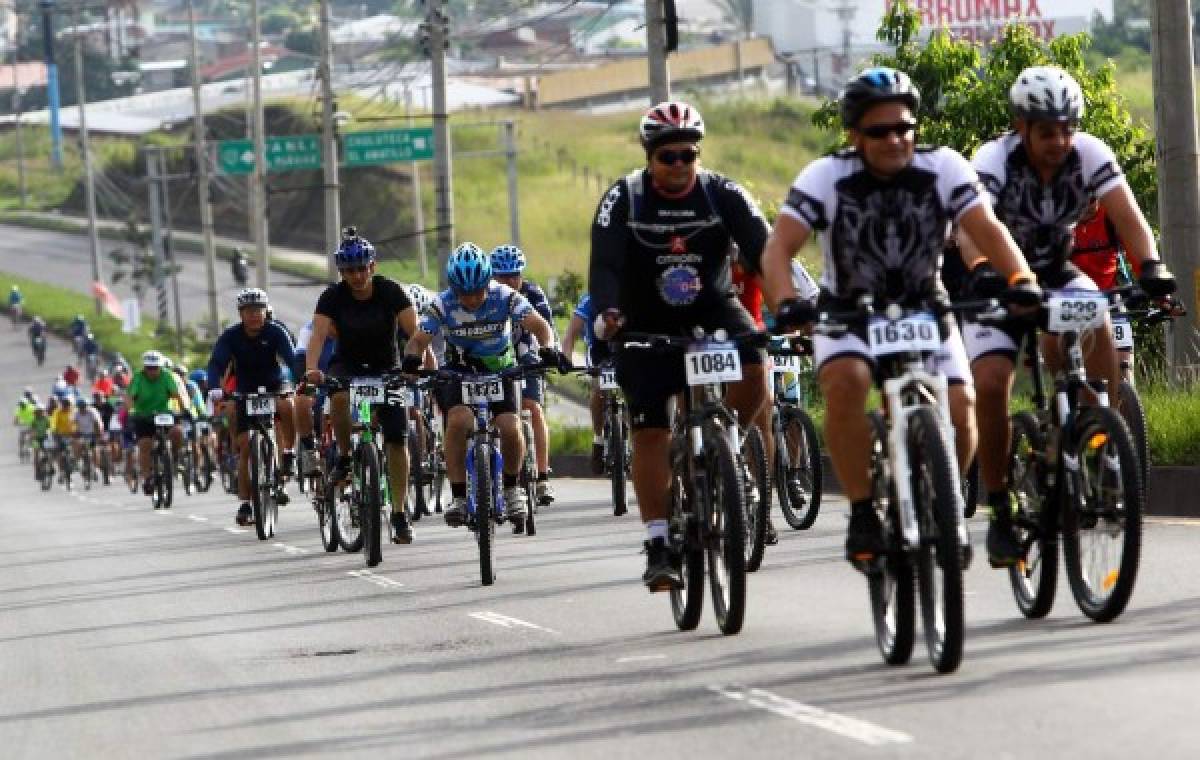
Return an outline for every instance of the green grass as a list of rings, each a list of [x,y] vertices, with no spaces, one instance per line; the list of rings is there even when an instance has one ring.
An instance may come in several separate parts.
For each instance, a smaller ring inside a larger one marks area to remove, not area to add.
[[[590,427],[572,426],[551,426],[549,440],[550,451],[557,455],[586,455],[591,453],[592,432]]]
[[[103,351],[107,353],[120,353],[128,360],[135,361],[144,351],[156,348],[174,356],[175,341],[171,334],[156,336],[157,320],[143,318],[140,331],[134,334],[124,334],[121,329],[121,321],[105,313],[97,317],[94,312],[94,301],[87,296],[72,290],[42,283],[0,270],[0,281],[9,286],[16,283],[24,294],[24,309],[27,317],[41,316],[53,332],[63,336],[68,334],[70,324],[76,314],[84,314]],[[192,365],[206,361],[210,349],[209,345],[199,341],[185,329],[185,362]]]
[[[1155,465],[1195,466],[1200,464],[1200,409],[1200,389],[1183,390],[1173,389],[1160,385],[1138,388],[1146,412],[1148,443],[1150,451],[1150,461]]]

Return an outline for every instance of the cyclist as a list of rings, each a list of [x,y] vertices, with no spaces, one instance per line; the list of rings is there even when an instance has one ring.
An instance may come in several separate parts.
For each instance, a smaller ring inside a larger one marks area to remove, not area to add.
[[[326,373],[317,368],[326,339],[332,337],[338,341],[327,374],[336,377],[377,376],[398,366],[395,338],[397,327],[412,335],[416,330],[417,315],[407,294],[399,283],[376,272],[376,248],[351,225],[343,229],[343,238],[335,255],[335,263],[341,275],[341,281],[326,288],[318,300],[312,321],[313,326],[306,353],[306,382],[322,383]],[[405,509],[409,468],[407,445],[407,418],[401,409],[382,404],[375,417],[382,427],[392,509],[391,518],[395,542],[407,544],[413,541],[413,532]],[[330,477],[333,483],[345,481],[352,468],[351,447],[352,424],[349,391],[341,391],[330,396],[331,420],[340,456]]]
[[[111,397],[98,392],[93,392],[92,401],[93,408],[99,413],[102,423],[101,430],[105,433],[105,437],[108,441],[110,453],[110,461],[115,464],[120,461],[119,456],[119,442],[116,436],[109,436],[108,433],[112,432],[112,425],[117,413],[117,403],[120,399],[119,395]]]
[[[320,458],[315,435],[315,410],[322,409],[324,400],[323,392],[319,390],[315,395],[297,393],[294,403],[300,454],[300,472],[305,475],[317,475],[320,471]],[[294,377],[303,378],[306,372],[306,362],[308,343],[312,335],[313,323],[311,318],[301,329],[298,335],[292,373]],[[336,348],[336,341],[330,337],[325,339],[317,363],[317,368],[322,372],[328,371],[330,361]]]
[[[14,323],[20,319],[23,303],[23,296],[18,285],[14,284],[11,287],[8,299],[8,304],[12,318]]]
[[[73,451],[77,461],[82,462],[83,447],[87,446],[92,452],[95,463],[95,448],[98,443],[103,445],[106,440],[106,428],[100,412],[85,398],[79,398],[75,403],[74,419],[76,435],[73,442]]]
[[[33,409],[33,417],[30,424],[31,443],[33,451],[34,479],[38,481],[37,460],[37,451],[43,449],[50,427],[50,419],[47,414],[46,407],[39,402],[35,402]]]
[[[177,403],[180,408],[187,408],[171,373],[164,371],[166,359],[160,352],[151,349],[142,355],[142,369],[134,374],[125,393],[125,405],[128,410],[127,432],[131,421],[136,442],[139,468],[144,477],[142,486],[145,494],[149,495],[154,491],[150,460],[154,437],[156,433],[155,415],[171,413],[171,401]],[[175,425],[170,432],[172,449],[177,452],[182,442],[182,432],[179,425]]]
[[[756,266],[769,230],[760,208],[738,183],[697,165],[705,127],[701,114],[691,105],[677,101],[660,103],[646,111],[638,126],[647,165],[612,184],[600,201],[592,227],[589,290],[597,315],[597,338],[609,340],[622,325],[636,331],[685,335],[697,326],[709,332],[721,328],[733,335],[755,331],[755,321],[733,294],[729,256],[730,242],[737,242],[746,258]],[[670,482],[668,401],[687,386],[682,357],[629,349],[616,352],[616,377],[628,401],[632,432],[632,478],[646,532],[647,567],[642,580],[652,592],[682,587],[681,559],[668,548],[668,522]],[[740,351],[744,379],[729,386],[728,401],[745,425],[756,424],[765,434],[768,456],[772,450],[763,351],[745,348]]]
[[[31,321],[28,331],[31,349],[36,357],[39,340],[44,344],[45,340],[46,324],[43,318],[39,316],[35,316]]]
[[[495,372],[513,367],[517,362],[512,330],[515,323],[532,332],[540,345],[539,354],[546,363],[566,367],[567,361],[554,346],[552,329],[522,295],[506,285],[492,282],[491,258],[473,243],[464,242],[449,256],[446,273],[450,288],[440,294],[423,313],[419,329],[406,345],[403,366],[406,372],[416,372],[435,336],[444,335],[446,368],[463,372]],[[443,515],[446,523],[454,528],[465,523],[467,502],[466,447],[475,422],[472,410],[463,403],[461,384],[451,382],[438,388],[439,403],[446,417],[445,455],[453,502]],[[517,484],[524,455],[524,444],[517,415],[517,402],[510,383],[504,383],[504,400],[490,403],[494,424],[499,433],[503,463],[502,484],[507,517],[515,522],[525,517],[525,496]]]
[[[519,247],[510,244],[495,247],[490,254],[493,277],[496,281],[513,289],[525,297],[536,311],[551,328],[551,340],[554,341],[552,310],[544,290],[534,282],[524,277],[523,272],[527,263],[525,255]],[[549,481],[549,457],[548,444],[549,434],[544,408],[545,387],[543,377],[533,377],[525,381],[522,397],[522,408],[530,411],[535,450],[535,460],[537,468],[536,497],[540,505],[548,505],[554,501],[555,493]],[[514,343],[517,347],[518,359],[529,357],[536,359],[539,344],[534,335],[517,323],[514,327]]]
[[[29,445],[30,432],[37,402],[31,387],[26,387],[15,405],[13,417],[13,424],[19,429],[19,445],[22,450]]]
[[[611,352],[606,341],[596,341],[594,324],[596,316],[590,295],[585,293],[573,310],[572,316],[564,333],[562,346],[564,354],[573,359],[575,342],[580,338],[584,340],[586,366],[597,367],[611,359]],[[604,471],[604,444],[603,437],[604,415],[604,398],[599,386],[599,378],[592,381],[589,406],[593,432],[593,439],[591,457],[591,470],[594,475],[601,475]]]
[[[416,434],[416,450],[412,452],[413,456],[424,458],[426,450],[426,426],[419,417],[423,409],[420,391],[416,391],[413,398],[414,404],[408,411],[409,419]],[[419,318],[433,301],[436,295],[418,283],[410,283],[404,287]],[[438,365],[437,357],[441,352],[432,344],[425,352],[422,367],[426,369],[436,369]],[[406,347],[410,336],[398,326],[396,336],[398,347]],[[428,507],[425,506],[422,516],[429,515]],[[429,473],[425,473],[425,477],[432,477]]]
[[[216,403],[225,395],[220,382],[231,365],[236,368],[236,392],[253,393],[263,387],[269,394],[280,391],[283,384],[280,362],[289,365],[294,362],[294,345],[287,331],[277,322],[268,321],[267,315],[269,300],[266,292],[258,288],[245,288],[238,293],[236,303],[241,322],[225,329],[215,344],[207,366],[207,378],[210,398]],[[237,403],[235,424],[236,444],[238,451],[238,492],[242,500],[235,517],[236,524],[243,526],[253,524],[253,510],[250,503],[252,488],[249,472],[249,426],[243,403]],[[279,398],[276,404],[282,454],[280,470],[285,476],[292,473],[294,467],[295,419],[291,398]]]
[[[131,378],[129,368],[123,361],[119,360],[112,365],[111,371],[111,375],[115,388],[122,391],[127,388]]]
[[[66,476],[66,468],[65,463],[69,447],[73,445],[73,439],[77,429],[75,423],[73,406],[70,397],[66,394],[62,394],[55,397],[55,405],[50,417],[49,431],[53,438],[55,448],[58,452],[60,463],[64,463],[60,472],[59,482],[65,482]]]
[[[1040,294],[1007,230],[995,219],[971,164],[951,148],[915,146],[920,94],[905,73],[881,66],[863,71],[847,83],[840,96],[840,116],[852,147],[810,163],[798,176],[788,194],[763,256],[764,282],[779,325],[784,328],[808,325],[817,317],[815,302],[797,298],[792,282],[791,261],[815,232],[825,259],[820,307],[834,311],[853,310],[860,296],[871,295],[879,302],[919,303],[947,300],[938,277],[948,225],[954,222],[982,242],[994,266],[1014,283],[1010,297],[1016,302],[1037,304]],[[862,330],[840,337],[814,336],[814,357],[826,406],[825,444],[851,507],[846,546],[847,560],[867,563],[885,551],[882,523],[872,501],[869,474],[870,428],[864,409],[873,384],[873,361]],[[958,461],[962,467],[969,463],[975,446],[971,376],[961,338],[952,318],[942,321],[942,350],[930,364],[948,379]]]
[[[101,348],[93,333],[89,331],[85,334],[82,346],[83,360],[90,379],[90,377],[94,377],[98,366],[99,356]]]
[[[1080,271],[1091,279],[1099,289],[1106,290],[1131,281],[1140,275],[1140,266],[1130,266],[1124,254],[1125,247],[1107,213],[1098,201],[1093,200],[1089,205],[1088,210],[1074,229],[1071,261]],[[1118,361],[1122,373],[1132,373],[1132,351],[1127,348],[1118,348]]]
[[[194,386],[194,392],[192,392],[193,407],[196,411],[197,420],[203,420],[212,423],[213,419],[208,394],[207,373],[206,369],[197,368],[188,373],[187,378],[190,382],[189,389]],[[202,436],[197,434],[196,443],[201,451],[206,450],[209,457],[208,461],[215,464],[217,460],[216,451],[217,450],[215,428],[210,424],[208,432]],[[197,464],[201,463],[204,459],[197,457]]]
[[[1175,290],[1175,278],[1158,259],[1153,234],[1135,200],[1111,149],[1101,140],[1077,129],[1084,112],[1084,98],[1078,83],[1063,70],[1049,65],[1024,69],[1008,91],[1014,130],[981,146],[972,160],[999,218],[1008,226],[1043,288],[1097,290],[1097,285],[1069,261],[1074,228],[1094,199],[1105,210],[1133,261],[1141,264],[1140,286],[1152,297],[1166,296]],[[1020,560],[1023,553],[1011,523],[1012,501],[1006,471],[1011,431],[1008,408],[1020,336],[1028,329],[1021,325],[1000,328],[968,324],[964,334],[979,397],[980,473],[993,514],[988,536],[989,559],[994,567],[1007,567]],[[1085,358],[1090,376],[1104,378],[1112,390],[1118,387],[1120,378],[1110,323],[1095,331]],[[1052,370],[1061,364],[1058,338],[1047,334],[1041,342],[1046,364]],[[983,295],[990,289],[986,263],[974,269],[976,291]],[[980,242],[974,230],[963,230],[958,239],[967,254]]]
[[[84,340],[89,328],[86,318],[81,314],[77,314],[72,321],[69,328],[69,333],[71,337],[74,351],[77,357],[82,358],[82,348]]]
[[[77,391],[79,381],[81,377],[80,372],[72,365],[69,364],[65,366],[61,376],[63,381],[70,387],[73,393]]]
[[[101,368],[97,372],[96,378],[91,386],[91,390],[93,394],[99,393],[106,397],[112,395],[116,388],[115,383],[108,370]]]

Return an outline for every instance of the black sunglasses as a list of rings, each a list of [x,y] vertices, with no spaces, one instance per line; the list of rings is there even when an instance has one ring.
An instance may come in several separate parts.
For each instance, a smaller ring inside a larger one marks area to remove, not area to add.
[[[866,137],[874,139],[884,139],[893,133],[902,139],[916,130],[917,123],[910,121],[901,121],[896,123],[886,124],[877,124],[859,128],[859,131]]]
[[[365,272],[369,270],[369,265],[359,265],[361,266],[343,267],[339,268],[339,272],[346,273],[356,274]]]
[[[660,150],[655,155],[656,160],[664,165],[672,165],[680,161],[689,165],[695,162],[699,154],[699,150],[695,148],[688,148],[680,150]]]

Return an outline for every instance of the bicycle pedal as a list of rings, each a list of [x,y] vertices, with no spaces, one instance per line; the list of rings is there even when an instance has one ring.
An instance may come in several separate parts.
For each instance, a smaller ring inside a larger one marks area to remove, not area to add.
[[[869,554],[855,554],[850,561],[854,568],[865,575],[872,575],[881,574],[884,569],[884,557],[879,555]]]

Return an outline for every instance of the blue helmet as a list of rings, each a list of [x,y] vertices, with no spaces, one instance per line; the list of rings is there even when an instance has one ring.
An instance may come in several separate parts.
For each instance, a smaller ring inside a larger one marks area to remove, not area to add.
[[[376,260],[376,252],[374,246],[365,238],[359,235],[356,228],[349,225],[342,230],[342,241],[335,254],[335,266],[340,269],[350,267],[368,265]]]
[[[465,242],[457,247],[447,261],[447,278],[452,288],[459,293],[471,293],[479,291],[487,286],[492,276],[492,266],[490,258],[479,246],[470,242]]]
[[[492,271],[494,275],[512,275],[521,274],[526,265],[526,258],[522,250],[515,245],[505,244],[493,249],[490,255]]]
[[[207,374],[206,370],[197,368],[193,370],[188,374],[188,378],[197,385],[201,385],[207,382]]]

